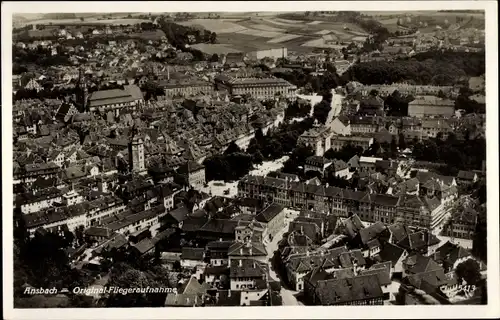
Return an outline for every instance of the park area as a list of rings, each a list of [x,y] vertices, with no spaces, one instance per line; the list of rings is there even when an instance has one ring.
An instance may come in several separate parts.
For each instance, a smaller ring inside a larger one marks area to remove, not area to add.
[[[233,182],[215,181],[210,181],[201,191],[213,196],[229,197],[233,198],[237,196],[237,189],[238,181]],[[288,160],[288,155],[273,161],[265,161],[254,169],[248,173],[252,175],[264,176],[274,171],[281,169],[286,161]]]

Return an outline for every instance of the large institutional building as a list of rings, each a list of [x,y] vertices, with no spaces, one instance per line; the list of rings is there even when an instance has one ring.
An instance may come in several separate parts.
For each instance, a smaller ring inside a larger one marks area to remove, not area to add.
[[[453,100],[442,99],[432,96],[419,96],[413,101],[408,104],[408,116],[421,118],[431,116],[437,116],[450,117],[455,114],[455,108]]]
[[[189,80],[173,80],[161,81],[159,85],[164,91],[167,97],[181,96],[185,97],[187,96],[196,95],[201,93],[208,94],[212,93],[214,90],[214,85],[209,82],[197,79],[191,79]]]
[[[368,192],[356,191],[329,186],[325,186],[291,181],[285,179],[257,176],[246,176],[238,183],[238,197],[245,198],[262,199],[266,201],[273,201],[283,206],[333,214],[340,217],[347,217],[355,213],[364,221],[373,222],[380,221],[384,223],[392,223],[398,218],[403,219],[406,225],[431,229],[436,227],[443,218],[445,210],[446,203],[456,195],[456,188],[440,184],[440,190],[448,190],[443,192],[430,188],[426,188],[427,183],[421,188],[419,196],[406,194],[398,196],[383,194],[373,194]]]
[[[91,93],[88,99],[88,108],[90,112],[99,111],[103,112],[112,111],[117,111],[123,108],[127,108],[134,107],[138,105],[144,101],[144,99],[140,88],[135,85],[127,85],[122,89],[118,89],[104,90],[98,91]]]
[[[266,99],[273,99],[278,95],[291,99],[295,98],[296,87],[284,79],[276,78],[235,78],[224,75],[221,75],[215,78],[215,83],[217,90],[226,90],[232,95],[243,95],[248,94],[255,98]]]

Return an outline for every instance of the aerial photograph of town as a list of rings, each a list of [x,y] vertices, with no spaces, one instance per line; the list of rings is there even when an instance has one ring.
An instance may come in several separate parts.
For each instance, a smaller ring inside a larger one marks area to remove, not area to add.
[[[188,12],[53,13],[13,14],[12,55],[12,120],[13,148],[13,308],[130,308],[161,307],[487,305],[487,276],[485,10],[416,11]]]

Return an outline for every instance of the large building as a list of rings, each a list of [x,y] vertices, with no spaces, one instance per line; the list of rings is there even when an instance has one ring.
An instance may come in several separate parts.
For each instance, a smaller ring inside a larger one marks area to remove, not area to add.
[[[246,176],[238,183],[238,197],[245,198],[261,199],[265,201],[273,201],[286,207],[311,210],[329,213],[341,217],[347,217],[352,214],[356,214],[364,221],[373,222],[380,221],[384,223],[392,223],[398,218],[402,218],[406,225],[430,229],[437,226],[442,218],[442,210],[436,210],[437,207],[441,208],[440,201],[436,198],[436,203],[430,204],[425,196],[412,196],[408,195],[396,196],[381,194],[372,194],[368,192],[354,191],[330,186],[326,187],[321,185],[309,184],[301,182],[295,182],[284,179],[256,176]]]
[[[255,98],[262,99],[273,99],[279,96],[290,98],[295,98],[296,87],[284,79],[276,78],[235,78],[224,75],[220,75],[215,78],[215,83],[217,90],[226,90],[232,95],[236,96],[239,95],[249,95]]]
[[[282,48],[275,49],[261,50],[250,52],[247,55],[248,58],[253,59],[259,60],[265,58],[271,58],[275,59],[282,58],[287,58],[288,56],[288,52],[287,48],[284,47]]]
[[[408,115],[411,117],[417,117],[421,118],[431,116],[437,116],[450,117],[454,116],[455,112],[455,106],[453,100],[442,99],[432,96],[419,96],[408,104]]]
[[[194,161],[188,161],[187,163],[179,168],[179,173],[186,177],[190,187],[192,187],[199,190],[203,187],[206,181],[205,174],[205,167],[202,165]]]
[[[350,144],[350,145],[363,148],[363,150],[367,150],[373,143],[374,139],[372,137],[359,135],[347,136],[342,136],[333,136],[331,139],[331,148],[336,151],[340,150],[344,147]]]
[[[159,81],[159,87],[163,89],[167,97],[181,96],[185,97],[187,96],[196,95],[201,93],[208,94],[212,93],[214,90],[214,85],[211,83],[203,80],[197,79],[186,79],[175,80],[171,80]]]
[[[134,107],[138,105],[144,101],[144,99],[141,91],[138,86],[132,85],[127,85],[122,89],[115,89],[98,91],[91,93],[88,99],[88,108],[90,112],[98,111],[103,112],[114,111],[118,113],[120,109]]]
[[[308,146],[312,148],[316,156],[323,156],[326,151],[330,149],[331,139],[332,134],[330,128],[325,126],[321,127],[316,126],[309,130],[303,133],[298,139],[298,144],[301,145]]]

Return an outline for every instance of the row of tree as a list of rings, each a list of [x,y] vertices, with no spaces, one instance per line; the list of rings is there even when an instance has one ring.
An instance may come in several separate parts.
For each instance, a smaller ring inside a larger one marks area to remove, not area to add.
[[[411,58],[400,59],[392,61],[364,62],[353,65],[345,74],[348,81],[357,81],[363,84],[369,85],[374,84],[389,84],[401,82],[407,82],[422,85],[437,85],[446,86],[459,84],[463,85],[467,83],[468,78],[472,76],[479,76],[485,73],[485,59],[484,52],[477,53],[473,52],[469,53],[465,52],[448,52],[435,51],[418,54]]]
[[[313,123],[313,118],[307,118],[300,122],[284,123],[274,130],[269,129],[265,136],[261,128],[257,129],[254,137],[250,141],[245,152],[233,142],[228,146],[224,153],[207,158],[204,162],[206,169],[206,177],[208,181],[213,180],[235,181],[247,174],[256,165],[260,164],[264,161],[275,160],[292,153],[292,155],[302,151],[296,148],[298,139],[301,134],[312,127]]]
[[[437,138],[414,144],[412,155],[415,159],[425,161],[443,163],[447,164],[446,169],[449,175],[455,176],[459,170],[479,170],[482,166],[482,162],[486,157],[486,142],[484,138],[478,137],[472,140],[468,140],[467,137],[463,140],[458,140],[454,133],[449,133],[448,139]]]

